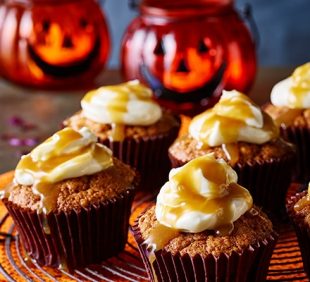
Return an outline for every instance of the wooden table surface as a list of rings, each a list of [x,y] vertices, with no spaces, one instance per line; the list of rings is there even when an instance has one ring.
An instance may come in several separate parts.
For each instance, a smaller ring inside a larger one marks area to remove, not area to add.
[[[42,141],[53,133],[59,129],[61,123],[64,119],[80,109],[80,101],[86,90],[80,90],[70,91],[66,90],[58,91],[49,91],[20,87],[0,79],[0,173],[14,169],[21,154],[30,150],[32,146],[20,146],[21,139],[25,144],[34,139],[38,139]],[[277,81],[286,77],[291,73],[291,69],[287,68],[260,68],[258,72],[256,81],[250,93],[250,97],[260,105],[268,101],[271,88]],[[95,86],[113,84],[121,82],[121,78],[120,73],[116,70],[109,70],[104,72],[97,80]],[[16,125],[21,119],[26,125],[20,126]]]

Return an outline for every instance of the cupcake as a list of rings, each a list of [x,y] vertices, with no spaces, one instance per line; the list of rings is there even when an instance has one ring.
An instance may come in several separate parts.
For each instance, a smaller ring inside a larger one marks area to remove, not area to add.
[[[310,130],[310,62],[297,68],[296,69],[291,76],[276,84],[273,88],[271,94],[271,103],[265,106],[265,111],[274,119],[276,124],[280,127],[281,135],[290,142],[296,145],[297,157],[297,164],[295,176],[295,181],[304,182],[310,181]]]
[[[69,270],[100,261],[116,254],[123,249],[127,241],[130,211],[133,198],[136,178],[135,173],[129,166],[114,158],[110,150],[102,144],[96,143],[97,138],[86,128],[76,131],[70,128],[65,128],[55,134],[37,147],[30,153],[22,157],[16,168],[13,182],[2,191],[2,199],[14,221],[22,243],[29,256],[40,264],[64,268]]]
[[[207,154],[191,161],[180,168],[172,169],[169,175],[169,181],[164,184],[158,195],[156,205],[145,211],[137,220],[133,228],[133,232],[151,281],[220,281],[265,281],[271,255],[276,242],[277,235],[273,230],[272,223],[260,209],[252,205],[252,198],[248,191],[237,183],[237,173],[223,160],[214,158],[213,154]]]
[[[158,190],[164,182],[170,169],[170,164],[168,156],[168,149],[177,136],[180,125],[179,118],[161,109],[159,105],[152,100],[152,93],[150,89],[144,86],[137,80],[118,85],[101,87],[86,94],[81,103],[82,110],[65,121],[64,124],[77,130],[85,126],[89,128],[99,139],[100,142],[110,148],[113,152],[114,156],[138,170],[141,175],[141,179],[140,188],[145,191],[154,192]]]
[[[252,102],[250,98],[236,91],[223,91],[223,95],[217,104],[212,108],[193,118],[189,126],[189,132],[187,135],[177,139],[169,149],[169,154],[173,167],[178,167],[199,156],[209,153],[214,153],[216,158],[223,158],[236,170],[240,184],[248,188],[254,200],[254,203],[262,207],[276,215],[282,215],[285,211],[285,199],[286,193],[290,184],[295,155],[295,151],[292,145],[283,140],[279,136],[279,131],[269,115],[261,111],[259,107]]]
[[[289,199],[287,205],[287,209],[289,216],[293,223],[295,229],[299,244],[302,256],[305,271],[310,279],[310,259],[309,261],[310,255],[310,184],[309,182],[308,191],[304,191],[293,196]]]

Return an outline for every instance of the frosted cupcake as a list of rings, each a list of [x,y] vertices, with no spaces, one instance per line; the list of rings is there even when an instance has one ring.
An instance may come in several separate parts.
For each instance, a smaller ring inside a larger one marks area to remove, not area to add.
[[[16,168],[13,182],[2,193],[3,201],[15,223],[22,243],[28,255],[40,264],[71,269],[100,261],[116,254],[123,249],[127,240],[128,222],[135,189],[135,173],[131,168],[120,161],[112,157],[112,152],[106,147],[96,142],[97,138],[86,128],[76,131],[68,127],[58,132],[34,149],[30,154],[23,156]]]
[[[169,181],[162,187],[158,196],[156,205],[150,208],[138,218],[134,230],[134,235],[148,272],[152,281],[227,281],[228,276],[230,281],[261,281],[265,280],[271,255],[275,244],[277,235],[273,231],[272,223],[263,212],[252,204],[252,199],[248,191],[237,183],[237,173],[223,160],[217,160],[210,154],[195,159],[180,168],[172,169],[169,175]]]
[[[167,112],[162,110],[158,104],[152,100],[152,93],[150,89],[142,85],[138,80],[117,85],[101,87],[86,94],[81,102],[82,110],[65,121],[65,125],[78,129],[86,126],[99,138],[99,142],[109,147],[113,152],[114,156],[135,168],[141,173],[141,183],[140,187],[145,191],[153,192],[159,189],[164,182],[168,174],[170,167],[170,163],[167,155],[168,149],[177,136],[180,125],[179,118]]]
[[[305,271],[310,278],[310,260],[309,262],[310,254],[310,183],[308,184],[308,190],[297,194],[293,196],[288,200],[287,207],[288,213],[294,225],[298,240],[302,256]]]
[[[297,155],[297,162],[296,179],[302,182],[310,180],[310,129],[310,62],[297,68],[296,69],[291,76],[278,83],[273,87],[270,98],[271,98],[271,104],[269,104],[265,107],[265,111],[270,114],[280,128],[282,136],[290,142],[296,145]]]
[[[213,152],[216,158],[223,158],[236,170],[240,184],[248,188],[254,199],[255,204],[263,207],[268,211],[278,214],[285,211],[285,196],[291,180],[292,170],[294,163],[295,152],[293,147],[279,137],[279,131],[270,116],[265,113],[246,96],[239,92],[235,91],[223,91],[223,95],[217,104],[212,108],[193,118],[189,126],[189,131],[188,135],[178,138],[169,149],[169,154],[173,167],[178,167],[199,156]]]

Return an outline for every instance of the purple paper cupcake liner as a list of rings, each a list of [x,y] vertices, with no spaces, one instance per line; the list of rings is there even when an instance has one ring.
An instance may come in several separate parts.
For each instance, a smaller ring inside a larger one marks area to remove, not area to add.
[[[56,267],[62,267],[70,271],[76,268],[82,267],[89,264],[99,262],[118,253],[124,249],[127,239],[130,211],[134,196],[134,189],[129,189],[118,197],[79,211],[75,211],[44,214],[39,214],[35,211],[28,209],[23,209],[4,198],[3,201],[13,219],[19,233],[21,241],[28,255],[35,260],[41,265],[46,265]]]
[[[298,202],[297,201],[307,194],[307,191],[302,191],[304,192],[298,193],[290,198],[287,203],[287,211],[290,218],[293,224],[297,237],[300,248],[301,253],[304,266],[304,269],[310,279],[310,228],[309,224],[306,224],[304,220],[305,219],[304,217],[297,214],[294,209],[294,205]]]
[[[296,146],[297,160],[297,164],[295,173],[294,180],[302,183],[303,182],[310,181],[310,143],[310,128],[304,127],[289,127],[285,128],[281,127],[281,134],[284,139],[292,143]]]
[[[278,219],[281,219],[285,217],[285,202],[286,196],[292,177],[293,169],[295,162],[295,157],[292,153],[280,159],[273,159],[269,161],[255,162],[249,162],[241,166],[237,164],[233,168],[236,172],[238,176],[238,183],[248,189],[253,197],[254,203],[258,206],[263,207],[266,212]],[[186,164],[176,159],[170,154],[169,156],[171,161],[172,167],[178,167]]]
[[[120,142],[107,139],[105,140],[100,140],[100,142],[108,147],[113,151],[113,155],[125,163],[137,169],[140,174],[141,178],[140,184],[138,188],[139,189],[146,192],[154,193],[158,192],[161,187],[166,181],[168,177],[168,174],[171,168],[168,156],[168,149],[169,147],[177,137],[179,129],[178,127],[173,127],[168,133],[156,136],[144,138],[127,138],[123,141]]]
[[[272,233],[269,237],[243,250],[242,253],[233,252],[229,255],[224,253],[217,257],[210,254],[205,257],[198,254],[193,257],[188,254],[173,254],[164,250],[154,251],[155,259],[152,265],[149,259],[149,254],[139,229],[137,221],[132,228],[134,236],[139,248],[139,250],[151,281],[186,281],[190,282],[199,281],[215,281],[220,282],[228,281],[232,282],[236,281],[240,282],[253,281],[264,281],[267,275],[270,259],[278,237],[276,233]],[[155,276],[153,272],[155,270]]]

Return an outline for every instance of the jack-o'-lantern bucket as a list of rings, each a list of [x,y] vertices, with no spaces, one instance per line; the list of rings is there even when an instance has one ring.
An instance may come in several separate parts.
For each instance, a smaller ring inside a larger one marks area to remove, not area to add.
[[[98,3],[94,0],[3,0],[0,5],[0,74],[4,77],[17,83],[25,85],[43,87],[58,87],[80,85],[90,82],[103,68],[106,61],[110,47],[109,33],[104,15]]]
[[[129,26],[123,38],[121,56],[123,74],[125,79],[139,79],[153,89],[155,97],[162,105],[180,113],[195,114],[213,105],[219,99],[222,89],[236,89],[243,92],[247,92],[252,84],[256,74],[256,55],[254,41],[247,26],[235,8],[233,0],[143,0],[140,5],[140,14]]]

